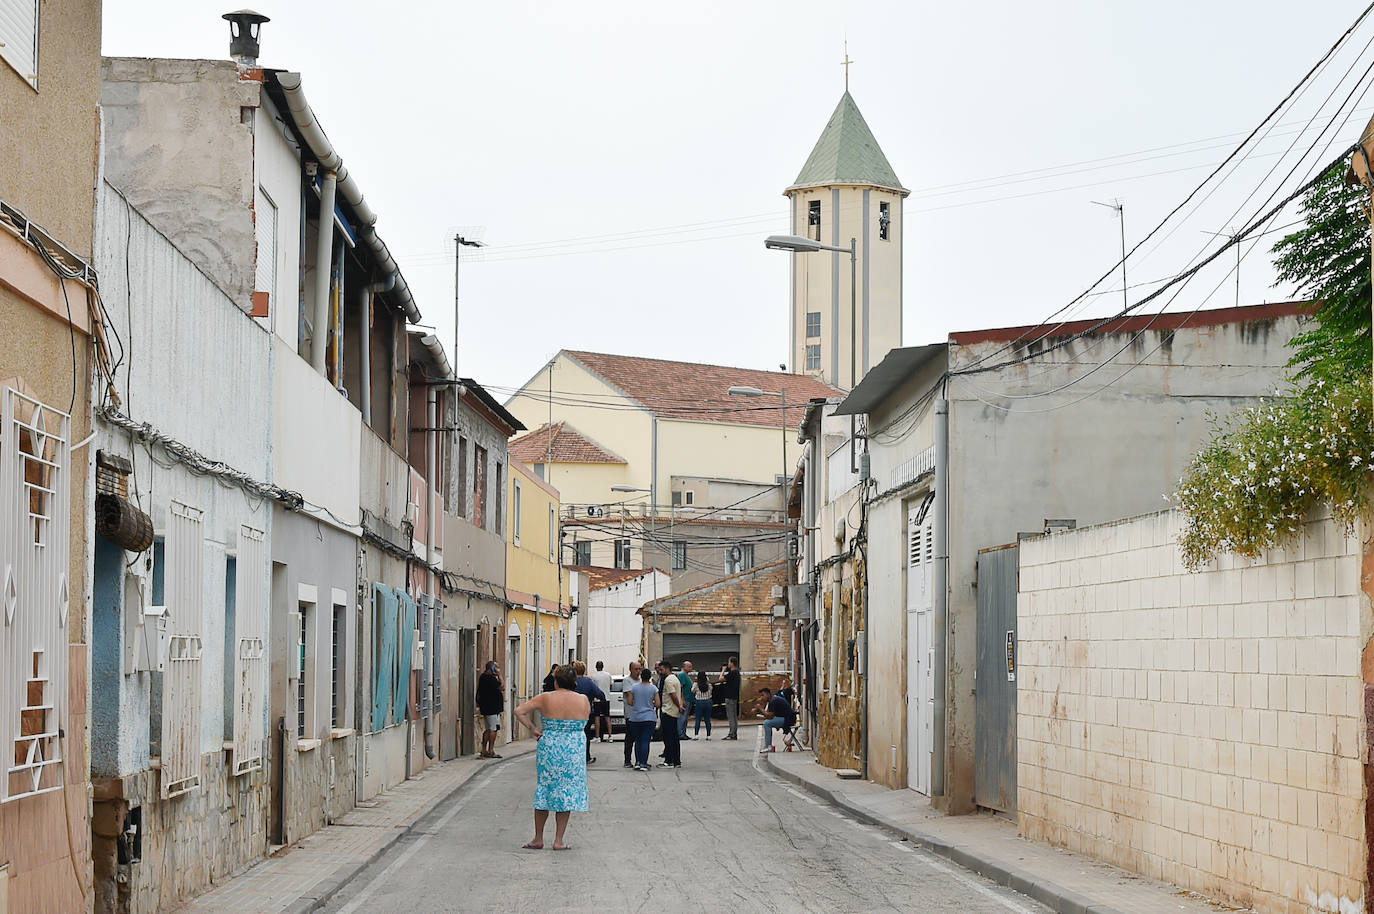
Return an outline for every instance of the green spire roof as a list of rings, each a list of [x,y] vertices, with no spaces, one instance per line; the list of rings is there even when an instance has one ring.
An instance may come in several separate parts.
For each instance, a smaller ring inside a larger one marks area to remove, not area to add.
[[[905,191],[879,146],[850,93],[846,90],[792,187],[796,188],[843,184],[863,184]]]

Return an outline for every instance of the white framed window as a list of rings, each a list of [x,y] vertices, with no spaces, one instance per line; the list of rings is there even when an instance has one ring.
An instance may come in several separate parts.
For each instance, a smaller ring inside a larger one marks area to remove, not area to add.
[[[167,620],[168,640],[163,676],[159,759],[162,798],[168,798],[195,790],[200,786],[201,702],[202,685],[201,680],[203,610],[202,587],[204,558],[203,511],[173,500],[169,513],[169,523],[164,545],[165,568],[163,572],[163,615]]]
[[[821,313],[817,311],[806,313],[806,336],[809,338],[819,338],[821,334]]]
[[[256,261],[255,284],[256,291],[268,293],[269,314],[275,313],[277,286],[277,250],[278,208],[263,188],[258,187],[255,204]]]
[[[0,771],[0,802],[61,789],[64,781],[61,730],[67,726],[69,568],[69,416],[9,387],[0,391],[0,756],[6,760]]]
[[[687,544],[684,542],[674,542],[672,545],[672,570],[685,570],[687,567]]]
[[[511,507],[512,515],[511,519],[512,543],[517,546],[521,546],[521,535],[522,525],[521,521],[522,503],[522,489],[521,484],[518,480],[514,482]]]
[[[234,560],[235,596],[233,609],[233,683],[232,734],[233,744],[231,773],[235,776],[260,769],[263,764],[265,736],[264,698],[266,689],[265,646],[267,611],[265,584],[267,577],[267,555],[264,531],[242,525],[239,529],[237,553]]]
[[[818,344],[808,344],[805,349],[805,369],[808,371],[819,371],[821,368],[821,346]]]
[[[725,574],[734,574],[749,570],[754,567],[754,547],[752,543],[742,543],[730,547],[725,550]]]
[[[0,0],[0,57],[14,69],[32,88],[37,89],[38,85],[40,11],[40,0]]]
[[[614,567],[621,569],[629,569],[631,560],[630,547],[630,540],[626,538],[624,539],[616,539],[614,542]]]

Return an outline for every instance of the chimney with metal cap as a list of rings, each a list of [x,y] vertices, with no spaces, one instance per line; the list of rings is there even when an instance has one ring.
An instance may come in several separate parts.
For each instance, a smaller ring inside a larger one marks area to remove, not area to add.
[[[223,14],[222,18],[230,22],[231,36],[230,54],[239,66],[246,69],[256,67],[259,50],[259,34],[261,24],[270,21],[269,17],[247,9]]]

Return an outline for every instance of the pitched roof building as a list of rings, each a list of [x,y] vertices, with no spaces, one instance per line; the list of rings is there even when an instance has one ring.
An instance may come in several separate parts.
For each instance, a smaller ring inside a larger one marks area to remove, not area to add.
[[[553,463],[624,464],[625,460],[583,435],[567,422],[558,422],[551,425],[547,423],[535,430],[511,442],[510,452],[514,458],[532,466]]]

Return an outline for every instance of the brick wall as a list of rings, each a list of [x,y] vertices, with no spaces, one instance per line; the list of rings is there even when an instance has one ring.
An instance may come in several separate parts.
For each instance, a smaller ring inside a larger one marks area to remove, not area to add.
[[[787,582],[786,564],[775,563],[685,591],[658,602],[658,620],[664,631],[705,631],[738,632],[740,636],[740,667],[748,671],[767,671],[771,657],[790,658],[789,622],[786,618],[774,619],[771,607],[782,601],[772,596],[773,587]],[[740,719],[750,719],[763,708],[757,699],[757,689],[763,686],[779,687],[783,677],[749,676],[742,681]],[[653,614],[647,608],[644,613],[650,663],[661,655],[662,633],[652,631]]]
[[[1192,575],[1183,568],[1176,545],[1183,519],[1169,512],[1022,541],[1018,611],[1018,799],[1022,834],[1094,856],[1141,873],[1263,912],[1363,910],[1365,863],[1360,737],[1362,629],[1369,629],[1360,594],[1360,542],[1326,517],[1311,520],[1301,540],[1253,562],[1227,556]]]

